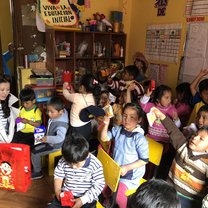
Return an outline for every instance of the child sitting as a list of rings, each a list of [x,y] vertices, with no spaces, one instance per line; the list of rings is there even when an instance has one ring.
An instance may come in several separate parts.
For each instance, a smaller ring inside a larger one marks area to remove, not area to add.
[[[144,134],[144,130],[140,127],[139,123],[142,121],[143,113],[142,109],[138,106],[132,103],[127,103],[124,108],[123,115],[123,119],[122,126],[117,126],[113,127],[111,131],[108,131],[108,128],[110,120],[108,116],[104,116],[104,125],[101,131],[100,137],[102,141],[107,141],[114,140],[113,158],[121,167],[121,176],[117,193],[117,197],[116,201],[120,208],[126,208],[127,202],[127,198],[124,193],[129,189],[133,189],[138,187],[140,180],[143,176],[145,172],[145,165],[148,161],[149,153],[148,143],[146,139],[143,134]]]
[[[43,177],[43,175],[41,171],[41,156],[48,155],[48,154],[61,148],[64,141],[65,137],[68,127],[68,114],[64,107],[64,104],[60,97],[54,97],[48,101],[47,106],[48,114],[49,118],[46,135],[41,139],[42,143],[35,145],[31,152],[31,160],[33,169],[32,174],[32,179],[38,179]]]
[[[131,83],[134,82],[136,86],[135,87],[134,91],[132,91],[132,99],[135,100],[139,99],[144,93],[144,90],[142,85],[135,81],[135,79],[138,73],[138,71],[137,67],[133,65],[128,65],[130,66],[126,66],[122,74],[122,79],[120,80],[113,80],[113,79],[109,77],[108,80],[108,87],[113,90],[118,90],[120,94],[120,92],[124,91],[122,90],[126,90]]]
[[[176,151],[176,154],[171,167],[169,174],[169,179],[174,185],[178,193],[182,208],[201,208],[202,199],[207,193],[208,167],[208,127],[204,126],[197,131],[188,142],[184,136],[171,120],[171,119],[159,110],[157,108],[153,108],[152,111],[165,127],[167,131],[170,136],[171,142],[174,147]]]
[[[20,112],[18,116],[19,121],[20,119],[21,125],[22,127],[18,130],[15,133],[13,138],[12,143],[18,143],[27,144],[31,147],[35,146],[34,145],[34,128],[40,126],[42,122],[42,114],[40,110],[36,105],[35,93],[33,89],[29,88],[26,88],[22,89],[19,96],[21,101],[22,106],[20,108]],[[19,125],[18,123],[17,126]]]
[[[85,138],[78,134],[72,134],[71,137],[68,133],[62,147],[62,153],[63,157],[59,161],[54,173],[54,181],[55,197],[51,203],[47,208],[61,207],[60,194],[65,191],[71,191],[74,197],[73,202],[75,203],[73,207],[94,208],[96,207],[96,202],[103,189],[105,184],[102,165],[98,159],[93,155],[89,151],[89,145]]]

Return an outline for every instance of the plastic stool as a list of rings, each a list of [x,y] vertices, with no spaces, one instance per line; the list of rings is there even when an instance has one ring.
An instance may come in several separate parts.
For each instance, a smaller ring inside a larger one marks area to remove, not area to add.
[[[52,176],[54,174],[55,162],[55,158],[59,156],[63,156],[62,155],[61,149],[59,150],[58,150],[49,154],[48,157],[48,172],[49,176]]]

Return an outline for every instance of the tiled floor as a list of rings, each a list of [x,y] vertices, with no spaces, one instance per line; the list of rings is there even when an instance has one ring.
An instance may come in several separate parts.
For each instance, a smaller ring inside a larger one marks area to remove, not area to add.
[[[26,193],[23,193],[5,190],[0,189],[0,208],[45,208],[47,207],[47,203],[51,201],[53,197],[53,190],[54,192],[53,183],[53,177],[50,177],[45,174],[45,177],[41,179],[37,180],[33,180],[31,185]]]

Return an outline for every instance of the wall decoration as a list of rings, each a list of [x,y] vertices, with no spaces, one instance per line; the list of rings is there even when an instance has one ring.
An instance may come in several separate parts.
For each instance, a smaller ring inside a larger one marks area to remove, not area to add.
[[[38,0],[38,7],[40,14],[41,17],[47,25],[52,26],[73,26],[77,24],[78,22],[77,14],[78,10],[74,4],[69,4],[68,0]]]
[[[156,84],[156,86],[160,86],[159,85],[167,83],[167,77],[168,65],[164,64],[160,64],[150,63],[149,68],[149,79],[155,80]]]
[[[146,43],[145,54],[148,60],[157,60],[169,62],[173,63],[177,63],[178,59],[178,55],[180,46],[181,36],[181,31],[182,25],[180,24],[163,24],[159,25],[151,25],[147,26],[146,35]]]
[[[155,7],[156,8],[158,9],[157,16],[165,16],[166,12],[166,8],[168,3],[168,0],[156,0]]]
[[[187,0],[186,4],[185,15],[188,16],[204,16],[208,15],[208,0]]]

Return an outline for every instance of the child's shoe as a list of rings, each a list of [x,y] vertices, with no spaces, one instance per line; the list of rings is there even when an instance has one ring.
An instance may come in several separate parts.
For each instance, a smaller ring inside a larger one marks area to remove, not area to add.
[[[32,180],[40,179],[43,178],[43,175],[41,171],[39,172],[33,172],[32,170],[31,176]]]

